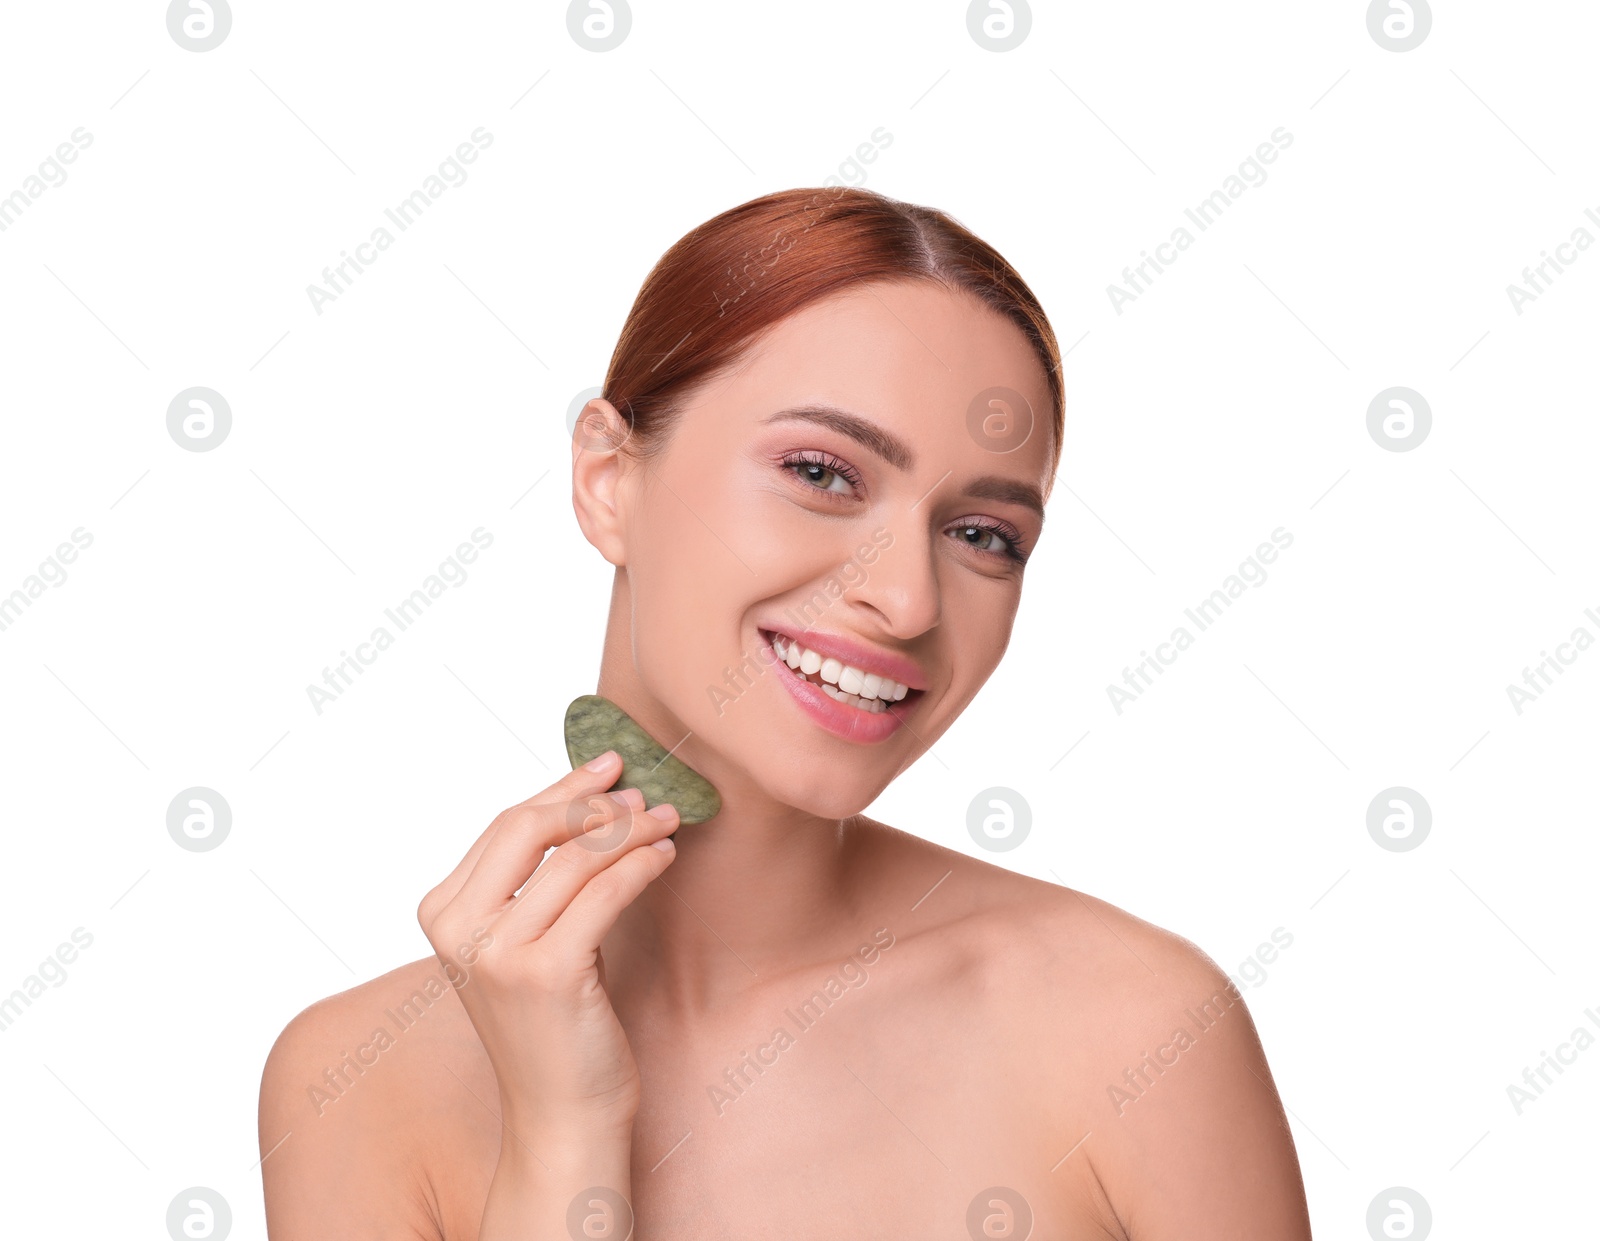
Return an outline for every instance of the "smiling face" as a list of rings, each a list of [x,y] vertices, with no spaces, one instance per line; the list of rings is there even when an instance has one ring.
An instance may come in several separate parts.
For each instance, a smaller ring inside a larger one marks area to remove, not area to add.
[[[742,790],[829,819],[856,814],[944,733],[989,677],[1006,649],[1023,581],[1023,562],[1038,543],[1051,458],[1049,398],[1043,366],[1018,328],[970,296],[926,281],[861,285],[791,315],[757,342],[737,367],[693,392],[658,452],[648,458],[574,448],[574,503],[586,535],[618,569],[599,688],[670,746],[689,733],[676,753],[724,792]],[[585,425],[616,411],[596,400]],[[1015,410],[1000,389],[1022,396],[1031,412]]]

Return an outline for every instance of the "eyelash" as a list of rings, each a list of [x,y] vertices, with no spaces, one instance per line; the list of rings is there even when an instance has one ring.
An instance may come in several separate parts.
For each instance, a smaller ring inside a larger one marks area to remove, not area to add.
[[[824,452],[808,450],[804,452],[793,453],[783,459],[782,464],[793,472],[796,477],[808,482],[800,473],[798,467],[810,465],[824,469],[843,478],[853,486],[859,487],[862,483],[861,475],[852,467],[838,458]],[[813,489],[821,491],[826,490],[818,487]]]
[[[814,484],[801,473],[802,467],[817,467],[842,478],[853,487],[859,487],[862,482],[861,476],[853,467],[828,453],[812,450],[788,454],[782,460],[782,466],[810,490],[832,497],[836,494]],[[1028,557],[1021,549],[1021,535],[1011,524],[989,519],[972,519],[958,522],[959,529],[977,529],[990,531],[1005,541],[1006,546],[1003,552],[979,552],[985,555],[1000,555],[1019,564],[1025,563]]]
[[[982,519],[961,521],[958,525],[961,530],[974,529],[990,531],[1005,541],[1005,550],[999,553],[988,552],[981,554],[1000,555],[1020,565],[1025,563],[1028,557],[1020,548],[1020,534],[1007,524]]]

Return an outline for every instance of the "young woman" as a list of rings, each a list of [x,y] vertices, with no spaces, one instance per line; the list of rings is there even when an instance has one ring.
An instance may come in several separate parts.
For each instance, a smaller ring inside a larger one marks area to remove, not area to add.
[[[608,796],[621,760],[606,754],[498,815],[418,910],[435,954],[309,1007],[280,1035],[265,1068],[259,1126],[269,1231],[275,1241],[796,1238],[1111,1238],[1154,1241],[1310,1238],[1296,1151],[1250,1016],[1226,975],[1192,943],[1083,893],[1032,880],[863,817],[861,810],[941,737],[994,671],[1005,649],[1062,445],[1062,394],[1056,338],[1030,289],[999,254],[943,213],[844,188],[771,194],[724,213],[679,240],[646,279],[572,443],[572,494],[579,527],[615,570],[597,689],[718,790],[721,812],[694,825],[632,793]],[[540,584],[537,606],[572,607],[559,584]],[[996,720],[995,743],[1038,720]]]

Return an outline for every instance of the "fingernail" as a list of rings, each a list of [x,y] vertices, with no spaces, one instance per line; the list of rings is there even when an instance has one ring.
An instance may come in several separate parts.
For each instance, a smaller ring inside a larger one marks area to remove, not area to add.
[[[585,764],[585,770],[596,772],[602,771],[609,767],[617,756],[615,750],[608,750]]]
[[[664,852],[671,852],[676,848],[673,841],[670,837],[652,842],[651,847],[655,848]]]
[[[652,808],[647,812],[650,817],[654,817],[663,820],[667,820],[676,816],[676,809],[669,803],[662,803]]]
[[[628,806],[630,801],[628,794],[631,790],[618,791],[607,794],[608,799],[619,805]]]

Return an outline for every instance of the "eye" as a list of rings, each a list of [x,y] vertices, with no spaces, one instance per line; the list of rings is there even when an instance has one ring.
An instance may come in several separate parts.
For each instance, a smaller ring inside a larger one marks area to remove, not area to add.
[[[813,489],[841,496],[848,495],[861,481],[859,474],[846,463],[825,453],[815,452],[792,454],[783,460],[784,467],[791,470],[801,481]]]
[[[985,554],[1005,557],[1020,564],[1028,559],[1021,549],[1021,537],[1015,530],[1001,524],[975,521],[963,521],[950,528],[948,533],[965,545]]]

